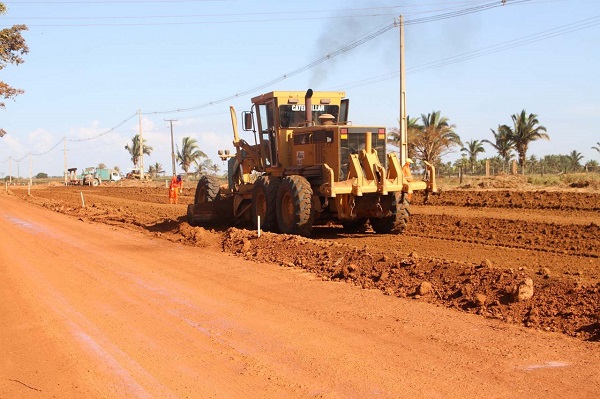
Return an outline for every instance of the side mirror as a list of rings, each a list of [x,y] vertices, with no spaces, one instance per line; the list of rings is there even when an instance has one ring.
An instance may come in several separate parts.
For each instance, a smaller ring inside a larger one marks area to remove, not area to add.
[[[247,111],[243,111],[243,125],[242,127],[244,131],[249,131],[253,130],[253,121],[252,112]]]

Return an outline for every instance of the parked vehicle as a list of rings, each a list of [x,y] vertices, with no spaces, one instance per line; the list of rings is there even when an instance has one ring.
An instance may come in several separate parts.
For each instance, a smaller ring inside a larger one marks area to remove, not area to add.
[[[83,170],[81,181],[85,185],[97,186],[103,182],[115,182],[121,180],[121,176],[118,172],[113,169],[103,169],[92,167],[88,167]]]

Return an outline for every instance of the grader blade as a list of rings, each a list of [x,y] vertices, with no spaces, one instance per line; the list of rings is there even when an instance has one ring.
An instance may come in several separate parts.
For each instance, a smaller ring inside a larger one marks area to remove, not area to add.
[[[217,226],[232,225],[234,220],[233,209],[233,202],[231,198],[197,204],[189,204],[188,207],[187,214],[188,224],[195,226]]]

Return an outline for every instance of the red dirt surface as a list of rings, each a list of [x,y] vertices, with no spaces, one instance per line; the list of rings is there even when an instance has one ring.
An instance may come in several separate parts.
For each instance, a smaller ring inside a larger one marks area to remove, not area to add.
[[[596,398],[600,390],[598,238],[598,213],[577,196],[564,197],[565,209],[542,209],[535,200],[525,207],[464,206],[464,193],[492,204],[499,192],[446,191],[426,205],[416,196],[409,226],[404,235],[344,234],[338,226],[316,226],[312,239],[233,228],[217,230],[189,226],[185,221],[186,203],[192,201],[194,188],[187,187],[179,205],[168,205],[166,187],[138,186],[74,187],[52,186],[28,188],[14,187],[0,193],[0,398],[16,398],[308,398],[515,398]],[[550,200],[554,192],[529,192]]]
[[[83,220],[106,223],[147,232],[174,241],[226,251],[257,262],[271,262],[286,266],[301,267],[326,280],[344,281],[369,289],[379,289],[388,295],[447,306],[458,310],[546,331],[555,331],[586,340],[600,340],[600,193],[533,190],[519,191],[500,189],[477,191],[453,190],[430,197],[426,204],[423,197],[415,196],[411,208],[412,216],[406,232],[399,236],[373,234],[344,234],[338,226],[315,227],[312,239],[264,233],[258,239],[256,232],[234,228],[218,231],[189,226],[185,221],[186,204],[193,201],[194,187],[186,187],[178,205],[169,205],[166,188],[140,183],[140,187],[102,186],[97,188],[52,186],[34,188],[30,197],[24,189],[10,189],[25,200],[60,212],[78,216]],[[530,299],[516,302],[513,295],[517,286],[527,278],[533,279],[534,296]],[[86,206],[82,208],[82,194]]]

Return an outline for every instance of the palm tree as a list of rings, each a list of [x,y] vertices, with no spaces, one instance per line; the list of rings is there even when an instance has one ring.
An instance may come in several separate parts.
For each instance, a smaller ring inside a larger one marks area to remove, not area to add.
[[[418,123],[418,118],[412,118],[409,116],[407,116],[407,137],[408,143],[407,144],[408,157],[414,157],[414,148],[411,148],[412,139],[416,133],[422,128]],[[398,147],[400,152],[402,145],[402,140],[399,127],[393,127],[388,130],[388,143]]]
[[[156,163],[150,166],[148,170],[148,174],[149,173],[155,177],[160,174],[165,172],[164,171],[161,163],[157,162]]]
[[[461,150],[466,152],[470,163],[473,169],[473,174],[475,171],[475,166],[477,162],[477,154],[485,152],[482,142],[478,140],[472,140],[465,142],[466,146],[461,148]]]
[[[422,126],[417,130],[412,130],[412,137],[409,138],[409,147],[418,158],[438,165],[441,161],[441,157],[452,151],[453,147],[463,145],[458,134],[454,131],[455,125],[451,125],[448,118],[440,115],[442,111],[434,111],[428,115],[421,114],[421,118]]]
[[[491,145],[497,152],[504,162],[503,169],[505,172],[509,164],[512,154],[513,144],[510,138],[510,128],[505,125],[498,125],[497,132],[492,129],[490,129],[494,137],[494,142],[484,139],[481,143],[487,143]]]
[[[595,143],[598,145],[596,146],[592,146],[591,148],[599,152],[600,154],[600,142]]]
[[[208,156],[198,148],[197,140],[190,137],[184,137],[182,140],[182,146],[181,151],[177,147],[177,160],[186,174],[187,174],[190,167],[192,163],[198,164],[199,159]]]
[[[132,139],[132,144],[125,144],[125,148],[129,153],[131,155],[131,159],[135,167],[137,168],[140,155],[140,140],[139,135],[136,134]],[[153,150],[153,148],[145,144],[147,140],[143,139],[142,147],[143,149],[143,154],[150,155]]]
[[[578,151],[574,150],[568,155],[569,162],[571,167],[576,171],[580,169],[581,167],[580,161],[584,158],[582,154],[577,152]]]
[[[532,114],[526,115],[524,108],[520,114],[514,114],[510,117],[512,118],[514,127],[511,130],[509,127],[510,133],[509,138],[513,143],[518,155],[520,165],[524,175],[525,169],[526,157],[529,144],[533,141],[540,139],[550,140],[549,136],[546,132],[546,128],[544,126],[540,125],[536,115]]]
[[[591,160],[587,162],[586,163],[585,165],[586,171],[594,171],[599,169],[599,165],[598,161],[594,160]]]

